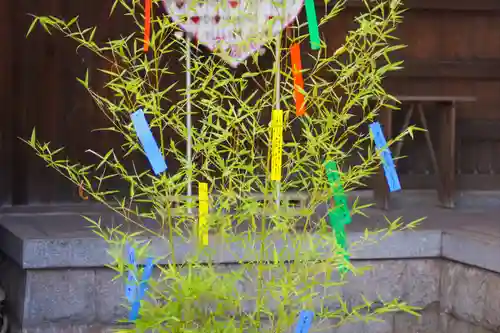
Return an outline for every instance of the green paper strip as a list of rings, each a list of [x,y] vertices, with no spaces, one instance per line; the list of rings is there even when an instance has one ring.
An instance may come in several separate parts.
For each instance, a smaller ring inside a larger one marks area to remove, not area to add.
[[[346,253],[344,257],[346,261],[350,259],[347,253],[347,239],[345,229],[345,225],[350,223],[352,219],[351,218],[347,202],[347,198],[342,187],[339,175],[337,164],[333,161],[329,161],[325,166],[328,179],[333,192],[333,197],[335,201],[335,207],[329,211],[329,218],[331,226],[334,231],[337,243]],[[343,264],[339,269],[341,274],[345,274],[348,270]]]
[[[316,14],[314,0],[305,0],[306,14],[308,23],[309,35],[312,50],[316,50],[320,49],[320,40],[319,31]]]
[[[335,207],[334,211],[336,218],[341,220],[342,224],[347,224],[351,223],[351,218],[348,206],[347,199],[340,181],[339,173],[337,165],[334,161],[330,161],[325,164],[328,181],[329,180],[335,202]]]

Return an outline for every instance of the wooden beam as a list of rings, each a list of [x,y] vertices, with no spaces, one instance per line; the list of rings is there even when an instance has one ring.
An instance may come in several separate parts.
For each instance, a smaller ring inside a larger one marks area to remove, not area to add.
[[[496,190],[500,190],[500,175],[494,174],[489,175],[487,174],[456,174],[457,189],[462,190],[483,190],[487,191]],[[433,175],[419,175],[415,174],[413,175],[399,175],[403,190],[418,189],[434,189],[437,181],[436,177]]]
[[[500,1],[496,0],[476,0],[472,1],[468,0],[404,0],[404,7],[409,9],[430,10],[466,11],[500,11]],[[363,1],[359,0],[348,0],[347,7],[365,7]],[[318,4],[325,3],[322,1],[318,1]]]
[[[495,119],[482,120],[480,119],[459,119],[457,122],[457,136],[459,140],[472,141],[500,141],[500,121]]]
[[[486,81],[491,80],[500,80],[500,59],[490,60],[451,61],[418,60],[406,59],[403,64],[403,69],[387,73],[387,78],[399,78],[406,79],[410,78],[429,79],[465,79]],[[328,79],[333,74],[327,73],[323,78]],[[395,62],[401,59],[393,58],[392,61]],[[340,59],[341,62],[345,63],[345,61]]]
[[[418,61],[409,59],[404,61],[403,70],[391,72],[387,75],[391,77],[420,78],[452,78],[469,79],[492,80],[500,79],[500,59],[488,60],[460,61]]]
[[[396,95],[393,96],[401,102],[420,103],[424,103],[428,102],[433,103],[467,103],[476,102],[477,98],[473,96],[456,96],[426,95]]]

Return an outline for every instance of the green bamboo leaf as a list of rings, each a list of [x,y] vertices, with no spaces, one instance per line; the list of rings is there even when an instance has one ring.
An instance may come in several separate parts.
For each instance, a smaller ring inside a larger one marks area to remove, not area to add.
[[[29,15],[33,17],[33,19],[27,32],[26,37],[28,37],[31,33],[35,27],[40,21],[39,17],[31,14]]]
[[[29,143],[32,147],[36,147],[36,128],[34,127],[32,131],[31,137]]]

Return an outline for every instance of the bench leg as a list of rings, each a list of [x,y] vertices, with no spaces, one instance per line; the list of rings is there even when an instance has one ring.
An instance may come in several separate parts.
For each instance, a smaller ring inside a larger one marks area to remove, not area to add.
[[[382,165],[374,180],[374,199],[377,207],[385,210],[389,210],[389,189],[385,177],[384,171]],[[392,110],[385,108],[381,108],[379,115],[379,121],[383,128],[384,135],[388,141],[392,136]]]
[[[406,112],[403,124],[401,129],[399,133],[402,133],[409,127],[410,121],[414,111],[414,104],[411,104],[408,111]],[[394,149],[393,156],[394,159],[400,157],[401,151],[403,146],[404,140],[400,141],[396,143],[396,148]],[[395,165],[397,165],[397,161],[395,161]],[[403,109],[400,110],[403,111]]]
[[[433,170],[435,174],[437,185],[437,190],[440,194],[442,191],[441,170],[438,159],[436,156],[437,155],[434,148],[427,123],[427,121],[422,104],[418,103],[418,110],[423,128],[425,129],[424,136],[425,137],[432,164]]]
[[[447,208],[454,208],[455,183],[455,145],[456,135],[455,131],[456,121],[456,110],[455,103],[446,105],[446,109],[441,114],[439,152],[439,162],[441,174],[440,176],[441,184],[441,189],[439,195],[439,199],[442,205]]]

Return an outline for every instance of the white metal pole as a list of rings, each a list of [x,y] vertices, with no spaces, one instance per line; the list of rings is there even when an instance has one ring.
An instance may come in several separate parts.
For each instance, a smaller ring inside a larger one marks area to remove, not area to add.
[[[188,209],[188,213],[191,214],[192,212],[191,206],[192,188],[192,134],[191,93],[190,89],[191,87],[191,39],[188,33],[186,33],[186,112],[187,142],[186,150],[187,166],[187,183]]]

